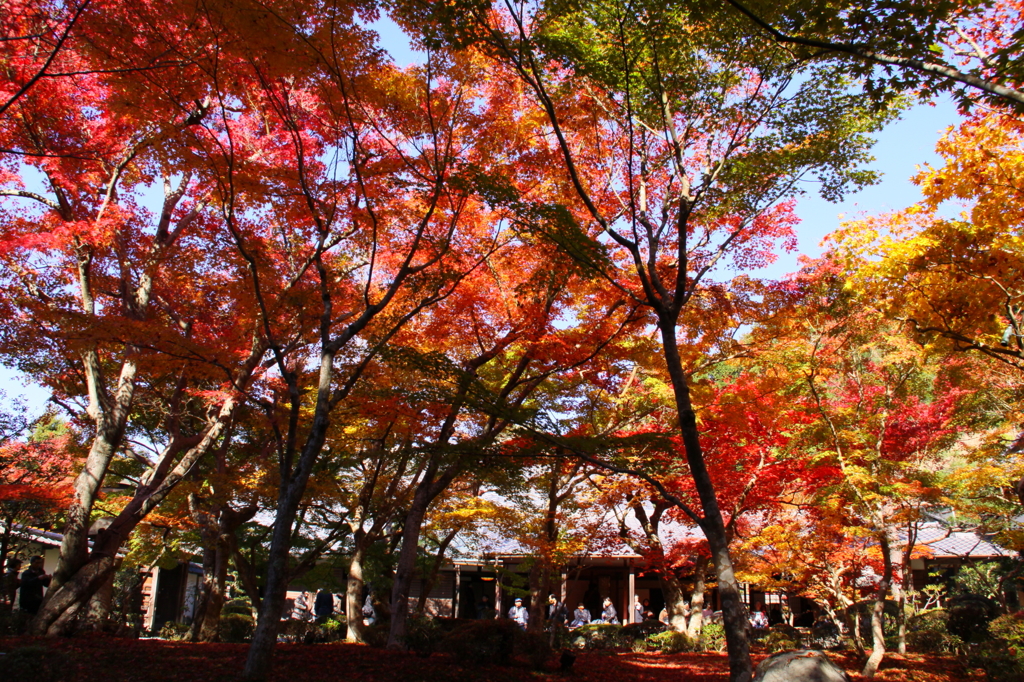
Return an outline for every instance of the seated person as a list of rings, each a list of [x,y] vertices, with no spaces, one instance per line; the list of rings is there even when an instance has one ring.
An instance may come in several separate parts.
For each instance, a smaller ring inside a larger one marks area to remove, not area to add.
[[[590,623],[591,621],[591,615],[582,602],[581,602],[573,613],[573,618],[569,625],[569,629],[574,629]]]
[[[603,608],[600,622],[605,624],[618,625],[619,621],[617,617],[617,612],[610,598],[606,597],[603,602]]]

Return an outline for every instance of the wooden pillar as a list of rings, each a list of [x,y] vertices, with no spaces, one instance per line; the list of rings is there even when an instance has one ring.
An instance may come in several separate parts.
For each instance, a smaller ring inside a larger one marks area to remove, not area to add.
[[[560,577],[560,599],[564,606],[567,598],[567,576],[568,574],[566,570],[562,570]],[[568,609],[568,606],[565,607]],[[570,611],[571,614],[571,608]]]
[[[500,568],[500,559],[495,559],[495,593],[494,612],[493,618],[497,618],[501,614],[502,608],[501,602],[502,598],[502,592]]]
[[[157,601],[157,597],[159,586],[159,578],[161,570],[159,566],[154,566],[151,579],[151,589],[149,607],[149,612],[146,619],[147,623],[147,628],[150,632],[155,628]]]
[[[461,581],[461,566],[458,564],[455,565],[454,584],[454,588],[452,600],[452,611],[451,616],[453,619],[458,618]]]
[[[627,612],[626,616],[622,619],[622,623],[631,623],[636,622],[635,617],[636,611],[634,605],[636,593],[635,586],[635,569],[632,560],[628,560],[628,598],[626,608]]]

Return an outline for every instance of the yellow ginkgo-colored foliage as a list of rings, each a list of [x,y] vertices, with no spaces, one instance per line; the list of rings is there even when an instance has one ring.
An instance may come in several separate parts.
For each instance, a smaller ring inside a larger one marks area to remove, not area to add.
[[[1024,370],[1024,205],[1024,122],[995,113],[972,119],[947,133],[936,147],[944,162],[940,167],[925,166],[913,180],[923,189],[920,202],[902,211],[847,223],[832,237],[849,270],[849,282],[867,302],[908,323],[935,343],[949,343],[959,350],[975,350]],[[958,217],[949,219],[949,201],[963,205]]]

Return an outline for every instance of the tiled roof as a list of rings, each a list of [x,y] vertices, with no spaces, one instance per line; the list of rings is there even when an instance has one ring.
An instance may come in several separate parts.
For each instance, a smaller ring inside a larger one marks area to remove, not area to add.
[[[1012,552],[995,544],[990,538],[974,532],[964,531],[950,531],[938,524],[929,523],[921,527],[918,532],[917,548],[929,552],[934,558],[965,557],[979,558],[986,557],[1001,557],[1012,556]]]

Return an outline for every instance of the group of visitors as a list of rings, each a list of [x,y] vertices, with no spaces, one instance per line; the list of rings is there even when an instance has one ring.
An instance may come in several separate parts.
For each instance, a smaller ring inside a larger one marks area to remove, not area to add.
[[[566,607],[553,593],[548,600],[548,622],[555,626],[562,626],[567,625],[570,630],[589,624],[608,624],[615,625],[619,624],[618,614],[610,598],[603,599],[603,608],[599,618],[593,618],[584,603],[580,602],[570,617]],[[529,621],[529,611],[523,604],[523,598],[516,598],[507,615],[512,620],[523,630],[527,628]]]
[[[294,601],[289,616],[297,620],[307,621],[314,620],[318,623],[324,623],[336,613],[345,615],[345,597],[341,594],[334,594],[325,589],[320,589],[316,593],[314,598],[310,592],[301,591]],[[378,620],[372,594],[367,594],[365,601],[361,609],[364,625],[372,625]]]
[[[51,584],[52,576],[46,573],[44,569],[44,558],[40,556],[33,556],[30,560],[29,568],[19,574],[19,570],[22,564],[20,560],[13,558],[8,559],[6,571],[4,575],[4,585],[3,596],[8,605],[13,608],[16,597],[20,610],[33,615],[37,614],[43,602],[45,588]]]

